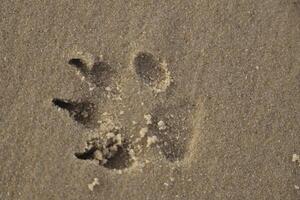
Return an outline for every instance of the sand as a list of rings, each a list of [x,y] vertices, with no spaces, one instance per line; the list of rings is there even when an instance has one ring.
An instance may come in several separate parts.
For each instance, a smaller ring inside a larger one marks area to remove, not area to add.
[[[60,1],[14,1],[2,0],[0,10],[0,152],[0,199],[8,200],[85,199],[150,199],[192,199],[273,199],[300,200],[300,171],[299,160],[294,157],[300,154],[300,4],[299,0],[245,1],[192,0],[188,1],[171,0],[167,1]]]

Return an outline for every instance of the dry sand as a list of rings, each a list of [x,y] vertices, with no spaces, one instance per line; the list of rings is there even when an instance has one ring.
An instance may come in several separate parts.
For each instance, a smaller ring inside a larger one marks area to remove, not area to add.
[[[121,0],[81,1],[17,1],[2,0],[0,10],[0,165],[0,200],[22,200],[127,199],[141,200],[172,199],[201,199],[249,199],[300,200],[300,171],[299,160],[300,148],[300,4],[300,0],[237,0],[225,1],[211,0],[125,1]]]

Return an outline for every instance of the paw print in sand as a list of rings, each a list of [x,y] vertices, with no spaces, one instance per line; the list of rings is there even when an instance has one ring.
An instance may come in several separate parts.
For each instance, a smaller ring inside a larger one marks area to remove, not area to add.
[[[188,137],[188,132],[190,132],[189,117],[194,105],[190,102],[179,97],[175,98],[167,92],[172,86],[170,73],[166,62],[159,59],[149,52],[138,52],[132,59],[129,67],[117,68],[102,60],[96,59],[90,64],[83,58],[73,58],[69,60],[68,64],[74,68],[83,84],[87,85],[89,89],[81,90],[81,98],[76,100],[60,98],[55,98],[51,101],[55,107],[67,111],[73,120],[87,129],[85,148],[80,151],[74,153],[76,158],[83,160],[95,161],[100,165],[109,169],[124,169],[133,165],[133,163],[138,162],[151,147],[157,147],[159,151],[165,159],[171,162],[182,160],[185,156]]]

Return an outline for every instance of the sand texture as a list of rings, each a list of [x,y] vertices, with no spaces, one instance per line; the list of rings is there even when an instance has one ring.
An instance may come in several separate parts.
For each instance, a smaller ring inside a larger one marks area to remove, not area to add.
[[[0,12],[0,199],[7,200],[159,200],[261,200],[300,200],[300,0],[228,0],[178,0],[156,1],[141,0],[131,1],[118,0],[72,1],[63,0],[37,1],[1,0]]]

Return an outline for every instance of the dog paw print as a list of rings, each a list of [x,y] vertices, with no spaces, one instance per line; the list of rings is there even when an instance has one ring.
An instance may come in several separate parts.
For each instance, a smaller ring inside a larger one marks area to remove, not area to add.
[[[126,169],[141,158],[151,147],[156,147],[166,160],[172,162],[182,160],[185,156],[188,137],[190,131],[189,118],[193,109],[192,103],[179,97],[175,98],[167,95],[167,90],[172,86],[170,73],[166,62],[159,59],[149,52],[138,52],[131,61],[131,66],[120,69],[113,67],[109,63],[99,59],[90,64],[83,58],[73,58],[68,61],[69,66],[74,68],[74,73],[78,75],[83,84],[86,84],[88,89],[82,90],[81,98],[76,100],[55,97],[52,101],[53,105],[60,110],[65,110],[74,121],[75,124],[80,124],[87,130],[85,147],[83,150],[73,153],[77,159],[95,162],[108,169]]]

